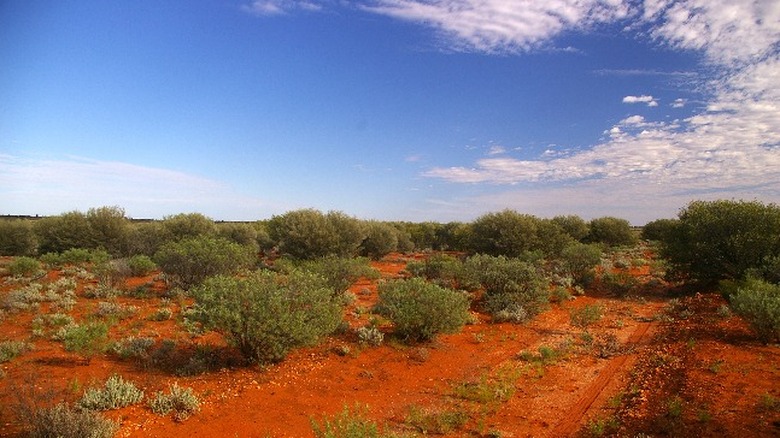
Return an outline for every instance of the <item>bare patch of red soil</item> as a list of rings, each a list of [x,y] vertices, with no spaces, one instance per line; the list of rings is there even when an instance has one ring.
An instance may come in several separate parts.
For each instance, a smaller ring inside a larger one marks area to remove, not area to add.
[[[311,419],[319,420],[357,403],[368,407],[370,418],[390,429],[409,432],[419,431],[408,418],[411,407],[432,411],[459,410],[468,414],[468,421],[443,436],[487,436],[491,432],[506,437],[556,437],[586,435],[605,419],[616,418],[618,426],[607,432],[631,436],[641,432],[654,436],[777,436],[780,411],[768,402],[780,398],[780,353],[776,346],[761,346],[739,318],[718,313],[723,300],[712,293],[685,298],[669,311],[667,286],[657,283],[631,299],[592,293],[555,305],[525,325],[491,323],[485,314],[458,334],[440,336],[432,343],[407,346],[388,337],[381,347],[359,345],[353,331],[331,337],[316,347],[295,350],[282,363],[262,368],[240,365],[238,357],[217,334],[191,335],[178,324],[185,301],[165,298],[166,285],[154,276],[128,279],[125,289],[146,288],[146,297],[115,299],[120,303],[138,307],[136,315],[111,327],[112,340],[138,335],[176,341],[176,349],[160,363],[126,360],[108,352],[88,360],[63,350],[62,343],[31,337],[33,312],[8,313],[0,323],[0,338],[33,342],[35,349],[1,365],[5,376],[0,379],[0,436],[19,436],[23,429],[12,408],[23,394],[49,394],[44,403],[78,400],[86,386],[100,384],[115,372],[136,383],[148,397],[174,383],[193,388],[203,401],[199,411],[184,421],[158,416],[141,404],[105,413],[121,425],[118,436],[141,437],[197,436],[202,437],[312,437]],[[511,396],[496,402],[477,402],[460,399],[454,389],[509,367],[514,371]],[[376,281],[360,280],[350,289],[357,297],[344,316],[352,328],[368,324],[368,311],[377,302]],[[586,329],[572,327],[570,313],[594,303],[602,306],[604,317]],[[409,256],[393,254],[374,264],[385,279],[402,277]],[[100,300],[84,298],[80,286],[78,304],[70,313],[79,322],[87,319]],[[545,363],[528,362],[527,357],[546,349],[560,354]],[[153,317],[161,307],[171,308],[174,317],[159,322]],[[632,268],[631,274],[645,282],[649,270]],[[6,285],[0,289],[0,300],[14,286]],[[45,281],[54,281],[62,274],[54,272]],[[380,328],[389,334],[393,328],[386,324]]]

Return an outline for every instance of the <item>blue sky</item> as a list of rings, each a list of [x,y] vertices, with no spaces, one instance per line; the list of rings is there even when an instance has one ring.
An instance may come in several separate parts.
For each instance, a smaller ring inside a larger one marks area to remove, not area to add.
[[[774,0],[502,0],[314,0],[72,1],[4,0],[0,10],[0,214],[52,214],[118,204],[132,217],[154,217],[197,211],[219,220],[254,220],[300,208],[340,210],[356,217],[389,220],[469,221],[487,212],[509,208],[543,217],[572,213],[588,218],[612,215],[640,224],[656,218],[672,217],[692,199],[752,199],[780,203],[780,3]]]

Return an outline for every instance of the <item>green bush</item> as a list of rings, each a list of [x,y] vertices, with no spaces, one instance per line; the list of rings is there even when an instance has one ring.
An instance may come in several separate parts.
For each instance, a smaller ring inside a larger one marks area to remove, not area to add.
[[[399,241],[399,231],[393,226],[383,222],[373,221],[367,222],[367,235],[360,248],[361,255],[377,260],[388,254],[397,250]]]
[[[748,278],[731,297],[731,305],[735,312],[747,320],[762,341],[767,343],[780,340],[780,285],[769,283],[760,279]]]
[[[325,280],[325,284],[333,290],[334,296],[340,295],[361,278],[378,279],[380,275],[379,271],[369,265],[367,258],[348,258],[333,256],[327,256],[322,258],[312,260],[298,261],[287,259],[280,259],[276,261],[275,266],[280,272],[290,274],[294,269],[299,269],[313,273],[321,277]]]
[[[59,253],[47,253],[40,257],[41,261],[52,267],[57,267],[65,265],[79,265],[89,263],[97,265],[106,263],[110,260],[110,256],[106,251],[99,249],[94,249],[72,248]]]
[[[358,254],[359,247],[367,235],[367,230],[364,224],[357,219],[349,217],[340,212],[330,212],[326,214],[314,209],[303,209],[289,212],[279,216],[273,216],[267,225],[270,237],[276,243],[280,253],[298,259],[313,259],[333,255],[341,257],[352,257]]]
[[[258,237],[258,231],[256,227],[249,223],[219,223],[216,228],[218,236],[246,247],[251,248],[252,251],[256,253],[260,249]]]
[[[172,235],[168,232],[160,221],[132,223],[128,232],[128,255],[139,255],[153,256],[159,249],[165,243],[172,240]]]
[[[90,322],[85,324],[72,326],[67,329],[63,335],[62,339],[65,350],[77,353],[88,359],[97,354],[102,353],[108,349],[108,324],[100,322]]]
[[[641,238],[650,241],[664,241],[668,239],[670,235],[678,224],[678,219],[657,219],[646,224],[642,229]]]
[[[157,268],[157,266],[154,262],[149,256],[143,255],[135,255],[128,259],[127,263],[130,270],[130,275],[138,277],[145,276],[149,274]]]
[[[153,398],[149,400],[149,406],[152,411],[159,415],[166,415],[173,410],[176,420],[182,421],[198,410],[201,402],[191,388],[180,387],[177,383],[170,385],[168,394],[161,392],[157,392]]]
[[[393,322],[396,334],[401,338],[411,341],[424,341],[432,339],[438,333],[458,332],[469,319],[470,300],[464,293],[444,288],[427,282],[420,278],[412,278],[407,280],[397,280],[379,285],[379,300],[377,306],[378,311]]]
[[[182,213],[176,215],[164,217],[161,225],[164,232],[165,240],[171,240],[175,241],[207,236],[213,236],[216,230],[215,225],[213,220],[199,213]]]
[[[33,438],[52,438],[57,437],[80,438],[112,438],[118,429],[118,425],[112,421],[95,412],[86,410],[76,409],[63,402],[52,407],[36,409],[24,415],[24,421],[28,428],[28,437]]]
[[[590,304],[571,311],[570,316],[571,324],[576,327],[586,329],[591,325],[600,320],[603,316],[604,311],[603,307],[597,304]]]
[[[521,322],[536,315],[546,308],[549,302],[550,292],[549,282],[538,267],[525,261],[499,256],[478,255],[468,258],[464,263],[464,272],[470,283],[480,284],[484,291],[484,307],[497,321],[506,320],[516,322]]]
[[[779,274],[771,272],[778,267],[777,260],[780,255],[780,207],[773,204],[764,204],[757,201],[721,201],[694,201],[680,212],[678,222],[666,236],[661,246],[661,254],[669,260],[673,269],[677,274],[706,282],[712,282],[724,279],[744,279],[749,273],[767,278]]]
[[[245,247],[225,239],[201,236],[168,243],[162,246],[155,255],[154,260],[164,273],[172,276],[181,287],[187,288],[200,283],[209,277],[221,274],[232,274],[250,266],[253,261],[253,254]]]
[[[549,220],[544,220],[531,215],[521,214],[512,210],[505,210],[497,213],[489,213],[478,218],[471,224],[470,242],[469,246],[472,252],[496,256],[519,257],[526,253],[538,251],[546,255],[556,255],[573,240],[565,230],[554,222]]]
[[[143,398],[143,391],[139,390],[132,382],[126,381],[119,375],[113,374],[105,383],[101,388],[94,387],[87,389],[77,404],[82,408],[92,410],[107,410],[116,409],[134,404],[140,402]]]
[[[575,215],[566,215],[564,216],[556,216],[552,218],[552,222],[556,224],[560,227],[573,239],[577,241],[581,241],[586,238],[589,232],[589,226],[587,222],[579,216]]]
[[[0,255],[7,256],[31,256],[35,254],[37,249],[37,239],[31,220],[0,220]]]
[[[93,208],[86,213],[86,218],[89,225],[92,242],[89,248],[101,248],[105,250],[113,256],[119,256],[127,254],[129,241],[130,229],[130,221],[126,218],[124,209],[117,206]]]
[[[7,267],[8,273],[13,276],[20,277],[31,277],[41,272],[41,263],[37,260],[30,257],[23,256],[21,257],[16,257]]]
[[[609,246],[631,246],[637,243],[637,238],[632,230],[630,223],[627,220],[613,217],[603,217],[594,219],[589,222],[589,232],[585,239],[588,243],[603,243]]]
[[[93,247],[94,241],[89,222],[85,214],[77,211],[73,211],[56,216],[48,217],[39,220],[34,223],[35,232],[38,239],[39,247],[39,253],[43,254],[51,252],[58,253],[65,251],[72,248],[89,248]]]
[[[586,287],[592,282],[595,277],[595,267],[601,262],[602,251],[599,245],[595,244],[583,244],[578,242],[568,246],[561,252],[560,260],[563,269],[566,274],[571,276],[574,280],[576,285]]]
[[[32,345],[26,342],[20,341],[2,341],[0,344],[0,363],[7,362],[20,355],[27,351],[32,350]]]
[[[281,361],[292,348],[312,344],[322,337],[333,332],[342,322],[342,310],[338,298],[333,296],[332,289],[326,285],[322,278],[312,273],[295,271],[286,276],[264,271],[260,271],[243,278],[223,276],[212,277],[191,292],[197,303],[190,317],[199,322],[207,329],[213,329],[223,334],[229,343],[238,348],[246,359],[261,363]]]
[[[421,277],[441,286],[453,288],[458,287],[467,287],[460,284],[463,279],[463,264],[458,258],[448,254],[436,253],[421,261],[412,261],[407,264],[406,270],[414,276]]]

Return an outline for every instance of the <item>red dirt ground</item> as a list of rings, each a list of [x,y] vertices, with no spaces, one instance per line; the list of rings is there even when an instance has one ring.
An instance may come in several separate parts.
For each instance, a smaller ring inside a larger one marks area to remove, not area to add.
[[[136,437],[196,436],[201,437],[313,437],[311,421],[323,419],[357,403],[367,406],[369,417],[390,430],[420,432],[418,425],[408,418],[413,409],[431,413],[460,412],[468,419],[443,437],[549,437],[622,435],[732,437],[780,435],[780,349],[760,344],[742,320],[719,309],[726,302],[716,293],[689,294],[669,304],[676,292],[663,282],[652,280],[647,267],[630,270],[644,285],[639,293],[627,299],[593,291],[552,307],[525,325],[491,324],[485,315],[477,314],[479,322],[456,334],[440,336],[432,343],[407,346],[388,337],[381,347],[361,346],[352,331],[331,337],[318,346],[294,351],[282,363],[268,367],[232,366],[237,357],[216,334],[192,336],[177,324],[183,302],[169,301],[175,317],[164,322],[147,319],[159,308],[166,285],[154,276],[128,279],[127,289],[150,284],[151,298],[117,298],[117,302],[138,306],[139,314],[111,328],[112,340],[134,335],[176,340],[179,346],[171,365],[149,367],[105,353],[88,361],[64,350],[61,343],[31,337],[33,312],[7,313],[0,323],[0,340],[29,340],[35,349],[1,365],[5,375],[0,378],[0,436],[21,436],[23,425],[17,420],[14,408],[22,394],[48,394],[45,401],[77,400],[86,387],[99,384],[115,372],[136,383],[148,397],[174,383],[193,388],[203,401],[199,411],[181,423],[152,413],[143,403],[105,413],[122,425],[117,436]],[[458,396],[455,388],[469,386],[499,374],[501,370],[511,370],[510,391],[498,400],[474,401]],[[351,288],[357,299],[345,316],[352,328],[367,324],[367,311],[376,300],[376,281],[361,280]],[[212,345],[213,359],[208,372],[188,377],[177,377],[176,366],[185,366],[196,345]],[[585,331],[571,325],[570,312],[592,304],[601,305],[605,316]],[[394,254],[374,264],[386,279],[401,276],[410,257]],[[77,307],[69,313],[79,322],[91,312],[98,300],[83,298],[80,287]],[[521,352],[537,353],[548,346],[562,353],[545,363],[521,359]],[[55,281],[62,273],[52,271],[43,281]],[[0,300],[14,286],[6,284],[0,290]]]

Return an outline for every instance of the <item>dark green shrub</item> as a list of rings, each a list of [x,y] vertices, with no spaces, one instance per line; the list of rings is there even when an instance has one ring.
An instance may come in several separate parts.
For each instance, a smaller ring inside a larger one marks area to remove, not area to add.
[[[52,267],[57,267],[65,265],[80,265],[90,263],[98,265],[107,263],[110,259],[110,255],[105,250],[97,249],[72,248],[60,253],[46,253],[40,257],[41,261]]]
[[[0,220],[0,255],[7,256],[31,256],[35,254],[37,249],[37,240],[31,220]]]
[[[398,246],[398,230],[393,226],[383,222],[373,221],[367,222],[367,235],[361,246],[360,251],[361,255],[377,260],[388,254],[397,250]]]
[[[674,272],[682,276],[688,275],[694,279],[707,282],[723,279],[743,279],[747,274],[770,275],[772,263],[780,256],[780,208],[773,204],[764,204],[757,201],[721,201],[693,201],[679,213],[679,221],[668,234],[662,243],[661,248],[662,255],[669,260]]]
[[[128,259],[127,262],[131,275],[138,277],[145,276],[157,269],[157,265],[154,262],[149,256],[143,255],[135,255]]]
[[[174,239],[172,237],[164,227],[162,222],[155,221],[153,222],[143,222],[131,224],[128,233],[128,255],[142,255],[153,256],[163,244]]]
[[[16,257],[7,267],[8,273],[13,276],[24,277],[30,277],[36,275],[41,272],[41,263],[37,260],[30,257],[23,256],[21,257]]]
[[[268,228],[271,239],[275,241],[281,253],[299,259],[313,259],[333,255],[344,257],[351,257],[357,255],[360,246],[367,235],[366,227],[361,221],[347,216],[340,212],[330,212],[326,214],[314,209],[304,209],[288,212],[280,216],[274,216],[268,223]]]
[[[164,273],[172,276],[181,287],[187,288],[200,283],[208,277],[221,274],[232,274],[252,265],[253,261],[253,253],[248,248],[224,239],[205,236],[200,236],[167,243],[155,254],[154,260]]]
[[[731,297],[731,305],[735,312],[747,320],[762,341],[767,343],[780,340],[780,285],[769,283],[760,279],[748,278]]]
[[[630,223],[627,220],[613,217],[603,217],[594,219],[589,222],[589,233],[585,240],[590,243],[603,243],[609,246],[630,246],[636,244],[637,238],[632,230]]]
[[[77,353],[87,359],[97,354],[105,352],[108,348],[108,324],[101,322],[91,322],[81,325],[71,326],[65,331],[62,339],[65,350]]]
[[[521,260],[498,256],[478,255],[468,258],[464,263],[464,274],[469,283],[480,284],[484,290],[484,307],[495,319],[519,322],[534,316],[548,306],[550,293],[549,282],[542,273],[539,267]]]
[[[67,404],[61,403],[49,408],[41,408],[35,409],[23,415],[25,423],[29,429],[27,435],[31,438],[52,438],[57,437],[80,438],[112,438],[118,429],[118,425],[112,421],[95,412],[73,408]]]
[[[166,236],[166,240],[173,240],[175,241],[205,236],[212,236],[215,232],[215,225],[213,220],[199,213],[182,213],[176,215],[164,217],[161,224]]]
[[[201,323],[207,329],[213,329],[223,334],[229,343],[238,348],[246,359],[261,363],[282,361],[290,349],[314,343],[321,337],[331,333],[338,327],[342,319],[342,310],[338,300],[321,277],[311,273],[295,271],[286,276],[264,271],[260,271],[243,278],[223,276],[212,277],[192,291],[197,304],[190,318]]]
[[[287,259],[280,259],[276,261],[275,266],[279,271],[288,274],[297,269],[307,271],[315,274],[323,278],[327,286],[331,288],[335,297],[344,292],[357,281],[361,278],[376,279],[380,277],[379,271],[369,265],[368,260],[364,258],[347,258],[332,256],[327,256],[322,258],[312,260],[298,261]]]
[[[412,261],[407,264],[406,270],[414,276],[421,277],[442,286],[451,288],[462,287],[460,283],[462,279],[463,264],[459,259],[449,254],[436,253],[421,261]]]
[[[564,216],[554,216],[551,221],[557,225],[574,240],[581,241],[589,234],[589,227],[587,222],[579,216],[575,215],[566,215]]]
[[[51,252],[56,253],[60,253],[72,248],[93,248],[94,241],[90,224],[85,214],[77,211],[73,211],[56,216],[48,217],[39,220],[34,223],[34,228],[38,239],[39,247],[39,253],[43,254]]]
[[[642,239],[650,241],[663,241],[667,240],[675,228],[679,225],[679,221],[676,219],[658,219],[647,223],[642,229],[641,236]]]
[[[105,250],[110,254],[114,256],[118,256],[127,254],[128,250],[130,227],[130,222],[125,216],[125,211],[121,208],[117,206],[108,207],[92,208],[86,213],[86,218],[89,225],[92,242],[89,248],[101,248]]]
[[[139,390],[132,382],[126,381],[120,376],[115,374],[110,377],[102,387],[94,387],[87,389],[77,404],[82,408],[92,410],[107,410],[116,409],[134,404],[140,402],[143,398],[143,391]]]
[[[531,215],[521,214],[511,210],[505,210],[497,213],[489,213],[478,218],[471,224],[470,241],[470,248],[472,252],[496,256],[518,257],[530,252],[540,252],[545,255],[556,255],[573,240],[564,229],[554,222],[549,220],[544,220]]]
[[[464,293],[444,288],[427,282],[419,277],[406,280],[398,280],[385,283],[379,285],[379,300],[377,306],[378,311],[393,322],[396,335],[410,341],[423,341],[432,339],[438,333],[458,332],[469,319],[470,300]]]
[[[218,236],[246,247],[250,248],[254,253],[258,252],[260,248],[258,238],[258,232],[256,227],[249,223],[219,223],[216,228]]]
[[[571,276],[574,280],[576,285],[586,287],[595,279],[595,268],[601,260],[602,251],[599,245],[591,244],[574,243],[563,249],[560,257],[561,265],[565,273]]]

